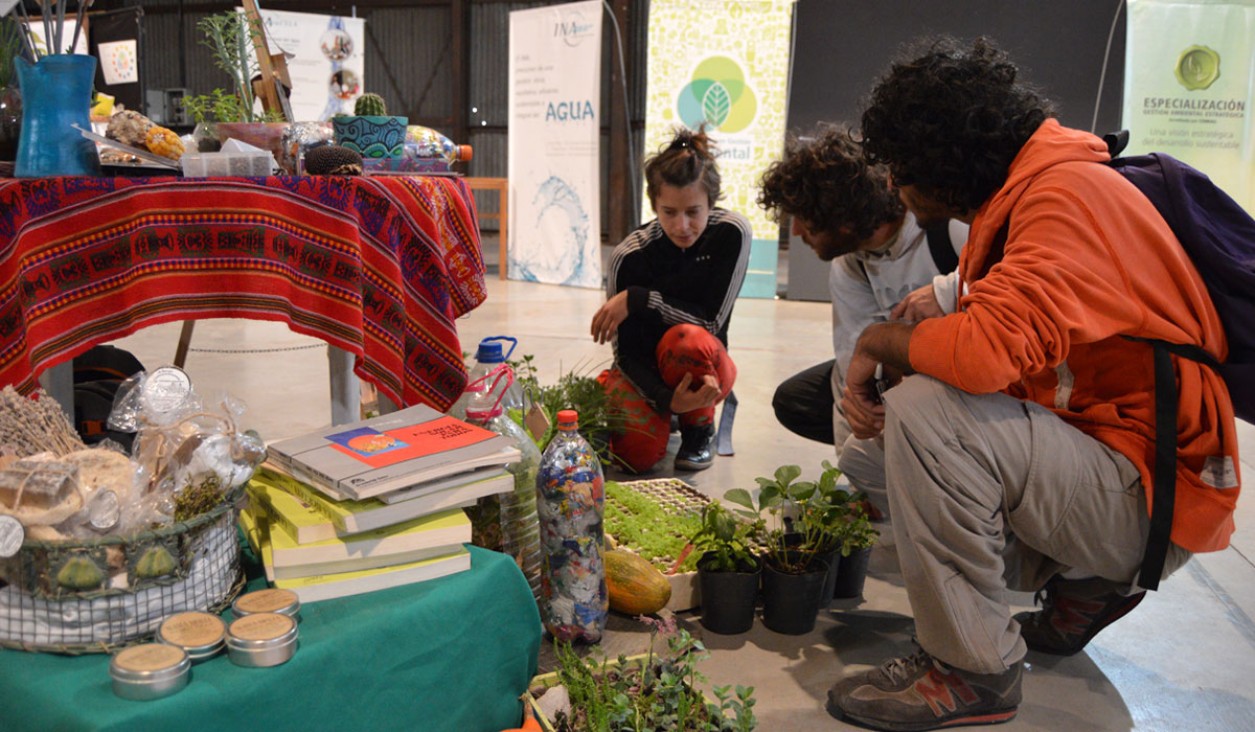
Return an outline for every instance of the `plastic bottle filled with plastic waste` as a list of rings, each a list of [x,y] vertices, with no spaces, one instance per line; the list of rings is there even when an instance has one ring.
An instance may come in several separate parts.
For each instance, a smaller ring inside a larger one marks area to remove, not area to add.
[[[604,546],[604,482],[602,468],[596,453],[578,431],[578,414],[573,410],[560,410],[557,415],[557,432],[542,455],[537,481],[537,504],[540,523],[542,558],[540,615],[547,631],[557,640],[597,642],[604,632],[609,606],[603,554]]]
[[[407,157],[429,160],[439,160],[449,164],[468,161],[472,159],[473,152],[470,145],[456,144],[442,134],[430,128],[416,125],[408,125],[405,144],[405,153]]]

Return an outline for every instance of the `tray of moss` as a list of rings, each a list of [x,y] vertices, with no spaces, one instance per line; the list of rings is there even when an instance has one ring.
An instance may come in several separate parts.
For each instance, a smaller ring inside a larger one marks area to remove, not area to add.
[[[696,608],[701,602],[697,594],[696,557],[687,549],[689,538],[700,529],[700,510],[712,500],[680,479],[665,478],[624,482],[606,481],[605,530],[613,545],[627,549],[647,559],[667,577],[673,591],[666,608],[676,612]]]

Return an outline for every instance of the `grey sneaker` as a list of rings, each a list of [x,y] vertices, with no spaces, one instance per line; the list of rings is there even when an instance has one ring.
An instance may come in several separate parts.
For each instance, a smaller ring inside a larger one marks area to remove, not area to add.
[[[1004,672],[993,674],[976,674],[947,666],[921,650],[914,655],[890,660],[876,669],[856,674],[839,682],[829,690],[827,708],[831,716],[874,729],[896,732],[911,732],[965,725],[994,724],[1009,721],[1016,716],[1021,698],[1022,662]]]
[[[1070,656],[1082,650],[1097,633],[1134,609],[1145,597],[1145,591],[1130,595],[1122,594],[1119,590],[1123,585],[1098,577],[1079,580],[1068,580],[1056,575],[1035,596],[1042,610],[1018,613],[1013,618],[1021,624],[1021,634],[1030,650],[1056,655]]]

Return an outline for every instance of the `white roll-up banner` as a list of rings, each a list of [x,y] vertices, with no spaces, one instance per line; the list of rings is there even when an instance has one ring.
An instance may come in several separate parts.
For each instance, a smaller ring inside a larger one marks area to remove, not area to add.
[[[509,209],[508,276],[512,279],[593,288],[602,287],[599,172],[602,3],[589,1],[510,12],[509,58]]]

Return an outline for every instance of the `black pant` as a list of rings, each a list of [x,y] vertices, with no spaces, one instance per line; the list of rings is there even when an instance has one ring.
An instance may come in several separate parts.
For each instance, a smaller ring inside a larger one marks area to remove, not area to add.
[[[830,445],[834,444],[833,413],[835,402],[831,385],[832,371],[835,365],[835,359],[809,368],[789,378],[779,385],[773,397],[772,407],[779,422],[790,431],[803,437]]]

